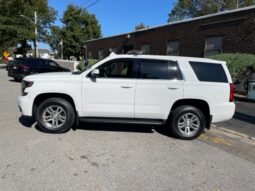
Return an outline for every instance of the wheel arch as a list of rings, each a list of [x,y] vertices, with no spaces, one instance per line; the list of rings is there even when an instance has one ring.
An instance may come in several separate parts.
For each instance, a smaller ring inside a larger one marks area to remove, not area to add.
[[[210,113],[210,107],[207,101],[200,99],[180,99],[182,100],[177,100],[172,106],[170,111],[169,118],[175,109],[179,107],[179,106],[188,105],[195,107],[202,111],[206,119],[206,128],[209,129],[211,129],[210,128],[212,117]]]
[[[73,99],[70,95],[62,93],[42,93],[44,94],[40,94],[35,97],[33,104],[32,111],[32,115],[34,116],[36,110],[40,104],[41,103],[45,100],[49,98],[61,98],[66,100],[73,106],[75,111],[76,111],[76,107],[75,103]]]

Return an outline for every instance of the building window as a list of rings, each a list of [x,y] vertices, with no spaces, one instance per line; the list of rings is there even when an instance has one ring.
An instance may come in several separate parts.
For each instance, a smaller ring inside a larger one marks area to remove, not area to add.
[[[179,51],[180,41],[179,40],[177,41],[172,41],[168,42],[167,47],[167,55],[173,55],[178,56],[179,55]]]
[[[205,46],[205,50],[204,55],[205,57],[217,54],[222,53],[223,37],[208,37],[207,39],[206,37]]]
[[[113,53],[117,53],[118,52],[118,48],[112,47],[114,48],[110,48],[110,52]]]
[[[104,58],[104,51],[105,50],[101,49],[99,51],[99,58],[98,56],[99,60],[105,59]]]
[[[142,54],[149,55],[150,53],[150,45],[149,44],[145,44],[144,46],[143,44],[141,48]]]
[[[89,51],[89,59],[92,59],[93,57],[93,51]]]

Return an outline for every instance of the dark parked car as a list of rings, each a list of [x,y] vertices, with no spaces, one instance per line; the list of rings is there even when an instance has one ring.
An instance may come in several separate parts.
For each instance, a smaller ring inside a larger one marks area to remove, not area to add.
[[[6,69],[8,72],[8,76],[13,77],[15,81],[17,81],[22,80],[25,76],[33,74],[41,73],[56,72],[70,72],[70,70],[66,68],[62,67],[52,60],[47,59],[35,58],[18,58],[11,62],[10,62],[6,68]]]

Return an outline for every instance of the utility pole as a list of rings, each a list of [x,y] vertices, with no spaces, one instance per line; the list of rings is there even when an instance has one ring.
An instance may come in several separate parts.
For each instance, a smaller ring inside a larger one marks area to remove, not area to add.
[[[35,57],[38,58],[38,41],[37,43],[38,39],[38,35],[37,22],[37,13],[35,10],[34,14],[34,18],[35,30]]]
[[[38,39],[38,35],[37,22],[37,13],[35,10],[34,15],[34,21],[30,18],[26,16],[23,15],[19,15],[22,17],[27,19],[35,25],[35,48],[34,46],[35,50],[35,56],[37,59],[38,55],[38,41],[37,43]]]
[[[63,40],[62,38],[60,43],[61,47],[61,60],[63,60]]]
[[[87,61],[88,57],[88,49],[87,45],[84,45],[85,54],[85,58]]]

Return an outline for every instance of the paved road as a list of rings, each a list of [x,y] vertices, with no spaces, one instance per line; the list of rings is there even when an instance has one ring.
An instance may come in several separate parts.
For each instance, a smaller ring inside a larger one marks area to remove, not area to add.
[[[227,129],[236,131],[242,134],[244,134],[248,136],[253,137],[255,138],[255,102],[236,101],[236,112],[233,119],[229,121],[221,123],[217,123],[216,125],[220,127],[224,127]]]
[[[84,190],[88,191],[103,190],[130,191],[136,190],[140,191],[147,190],[165,191],[174,190],[199,190],[222,191],[226,190],[237,191],[243,190],[248,191],[255,191],[255,161],[246,153],[240,154],[240,148],[254,148],[254,145],[243,142],[236,138],[222,134],[215,128],[201,136],[197,141],[182,141],[172,138],[161,129],[146,127],[115,125],[98,125],[82,124],[80,128],[62,135],[45,134],[38,131],[32,121],[22,118],[18,110],[16,101],[20,91],[20,84],[10,81],[4,70],[0,70],[0,190],[9,191],[22,190]]]

